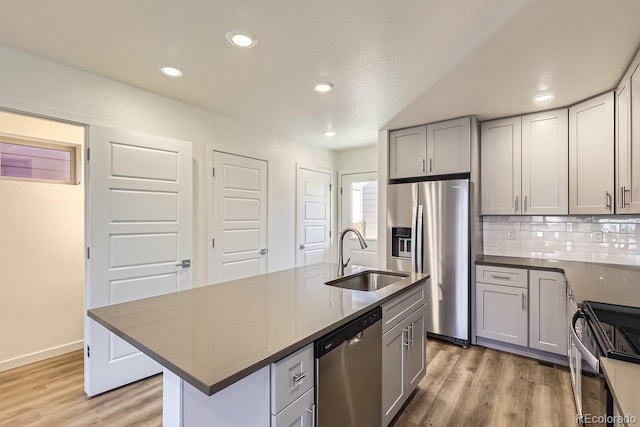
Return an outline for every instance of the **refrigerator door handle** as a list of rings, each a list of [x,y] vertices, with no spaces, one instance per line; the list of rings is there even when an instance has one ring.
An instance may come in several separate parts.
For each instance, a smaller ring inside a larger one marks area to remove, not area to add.
[[[415,205],[412,210],[411,231],[411,268],[412,272],[418,272],[417,267],[416,234],[416,227],[417,213],[418,209]]]
[[[423,206],[419,204],[417,208],[416,229],[416,237],[413,245],[415,249],[416,253],[415,257],[416,259],[417,268],[416,272],[423,273],[423,252],[422,248],[423,232]]]

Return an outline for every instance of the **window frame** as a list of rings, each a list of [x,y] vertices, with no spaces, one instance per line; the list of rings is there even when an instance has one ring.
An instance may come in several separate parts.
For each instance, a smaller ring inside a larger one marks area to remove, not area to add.
[[[38,138],[26,138],[8,134],[0,133],[0,143],[5,142],[9,144],[56,150],[66,151],[70,153],[70,180],[66,181],[51,179],[4,176],[0,175],[0,181],[12,181],[33,182],[68,185],[79,185],[81,182],[78,167],[81,163],[81,146],[77,144],[68,143],[57,141]],[[0,145],[0,158],[2,153]]]

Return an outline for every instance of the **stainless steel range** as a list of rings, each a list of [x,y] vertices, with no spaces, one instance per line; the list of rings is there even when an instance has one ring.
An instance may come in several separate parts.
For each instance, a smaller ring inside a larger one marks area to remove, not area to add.
[[[569,342],[569,356],[572,380],[579,423],[585,425],[590,415],[613,415],[613,402],[611,394],[608,390],[600,365],[600,358],[607,357],[634,363],[640,363],[640,308],[616,305],[590,301],[584,301],[581,308],[575,311],[572,319]]]

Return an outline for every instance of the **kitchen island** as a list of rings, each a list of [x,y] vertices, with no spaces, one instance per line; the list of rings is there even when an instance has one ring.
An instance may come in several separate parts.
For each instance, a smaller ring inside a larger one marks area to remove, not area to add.
[[[375,292],[356,291],[329,286],[324,283],[337,278],[337,264],[321,263],[145,299],[89,310],[90,317],[159,363],[164,369],[163,425],[189,425],[184,420],[185,396],[196,396],[198,406],[205,405],[208,397],[229,395],[213,406],[220,409],[220,416],[228,419],[235,411],[245,425],[269,425],[269,365],[282,359],[372,309],[425,282],[429,275],[415,273]],[[352,274],[362,270],[354,267],[345,273]],[[222,418],[217,425],[234,425],[237,421],[225,424]]]

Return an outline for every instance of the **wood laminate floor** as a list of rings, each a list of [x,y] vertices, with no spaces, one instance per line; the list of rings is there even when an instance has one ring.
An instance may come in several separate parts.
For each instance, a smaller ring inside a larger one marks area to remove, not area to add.
[[[435,427],[459,426],[463,427],[560,426],[574,426],[574,408],[568,371],[544,366],[533,360],[481,347],[462,348],[429,339],[427,346],[428,372],[413,397],[396,421],[394,427],[430,426]],[[78,351],[69,354],[12,370],[0,373],[0,426],[154,426],[161,426],[162,380],[161,374],[93,398],[88,398],[83,391],[83,353]]]

